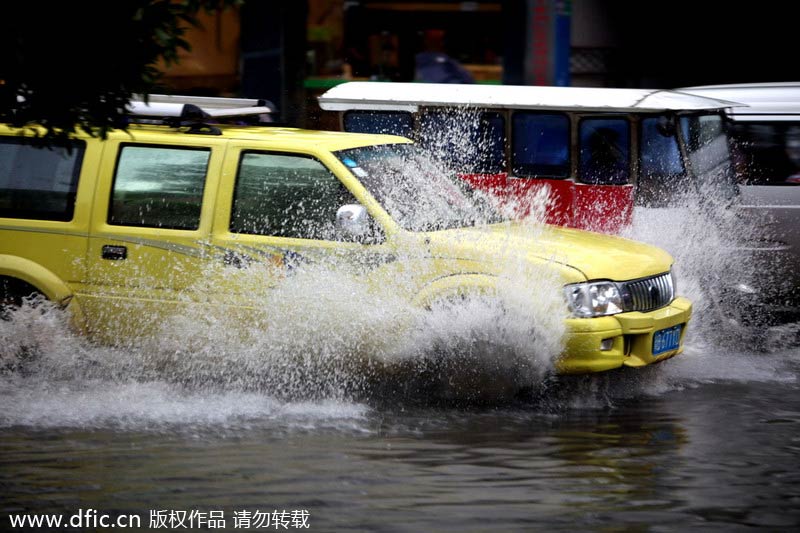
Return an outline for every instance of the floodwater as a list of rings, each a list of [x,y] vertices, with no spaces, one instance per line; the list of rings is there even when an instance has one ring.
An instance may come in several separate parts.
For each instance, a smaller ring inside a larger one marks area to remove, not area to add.
[[[348,339],[339,335],[333,344],[321,337],[290,338],[291,328],[252,346],[235,346],[190,323],[173,323],[177,334],[143,350],[94,347],[73,335],[57,314],[24,308],[12,321],[0,321],[0,349],[6,360],[0,379],[0,530],[11,530],[11,516],[55,514],[67,521],[88,509],[111,516],[138,515],[141,530],[212,530],[224,525],[227,530],[396,531],[683,531],[793,530],[800,525],[800,355],[791,326],[779,332],[766,348],[753,349],[745,340],[715,337],[711,327],[704,328],[704,305],[692,272],[694,256],[708,269],[709,254],[683,248],[670,250],[684,263],[681,291],[699,301],[685,353],[652,368],[614,372],[602,376],[553,378],[546,371],[546,358],[519,362],[516,345],[548,344],[523,329],[494,330],[497,320],[475,323],[480,310],[445,319],[413,340],[414,354],[390,374],[386,355],[361,376],[358,365],[307,365],[302,371],[265,353],[278,342],[328,358],[347,352]],[[475,331],[488,349],[471,354],[437,374],[418,359],[423,338],[451,339],[460,352]],[[382,313],[358,304],[346,322],[368,332],[396,318],[383,301]],[[59,530],[101,531],[87,520]],[[522,395],[509,394],[510,386],[522,379],[529,385]],[[458,395],[469,387],[482,389],[479,396]],[[406,386],[422,373],[433,378]],[[229,361],[248,368],[238,376]],[[309,292],[319,301],[321,288]]]

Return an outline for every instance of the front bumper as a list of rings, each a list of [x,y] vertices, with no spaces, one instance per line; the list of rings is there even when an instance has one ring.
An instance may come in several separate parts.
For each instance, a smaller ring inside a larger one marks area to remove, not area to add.
[[[670,358],[682,351],[687,324],[691,316],[692,304],[687,298],[677,297],[669,305],[650,312],[631,312],[610,316],[585,319],[581,318],[571,318],[567,320],[567,329],[565,335],[565,348],[555,365],[558,373],[569,374],[602,372],[623,366],[641,367]],[[654,334],[659,330],[682,324],[679,348],[653,356],[652,351]],[[611,347],[607,350],[601,350],[601,342],[610,339]]]

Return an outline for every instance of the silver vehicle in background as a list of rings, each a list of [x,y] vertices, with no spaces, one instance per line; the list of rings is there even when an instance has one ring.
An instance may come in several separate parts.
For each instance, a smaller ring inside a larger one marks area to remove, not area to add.
[[[761,241],[752,243],[754,257],[767,283],[754,289],[763,293],[760,301],[767,303],[770,318],[777,323],[797,322],[800,318],[800,82],[788,82],[687,87],[678,91],[701,96],[738,102],[747,106],[729,108],[726,112],[734,166],[739,182],[739,197],[738,208],[749,223],[761,228]]]

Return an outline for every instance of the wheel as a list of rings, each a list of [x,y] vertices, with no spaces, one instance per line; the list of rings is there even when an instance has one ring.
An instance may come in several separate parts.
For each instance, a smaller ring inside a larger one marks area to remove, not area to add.
[[[0,276],[0,318],[4,319],[8,319],[13,309],[21,307],[26,301],[34,301],[38,297],[43,297],[42,293],[32,285],[28,283],[18,279],[5,276]]]
[[[495,295],[479,294],[458,294],[441,298],[431,304],[428,314],[434,325],[429,334],[432,341],[430,358],[424,367],[432,382],[432,393],[441,401],[448,403],[498,404],[513,401],[523,390],[542,380],[543,370],[526,350],[531,343],[521,341],[521,333],[508,323],[518,321],[509,309],[507,302]],[[530,338],[534,338],[537,333],[531,331]]]

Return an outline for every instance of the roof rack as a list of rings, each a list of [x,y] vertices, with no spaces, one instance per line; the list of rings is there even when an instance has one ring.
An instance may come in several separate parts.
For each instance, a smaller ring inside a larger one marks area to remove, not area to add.
[[[225,122],[234,119],[246,120],[251,123],[269,123],[274,122],[271,116],[276,112],[275,106],[269,100],[236,98],[152,94],[146,99],[140,95],[134,96],[128,107],[128,114],[133,122],[162,123],[176,127],[181,126],[206,127],[212,129],[207,124]]]

